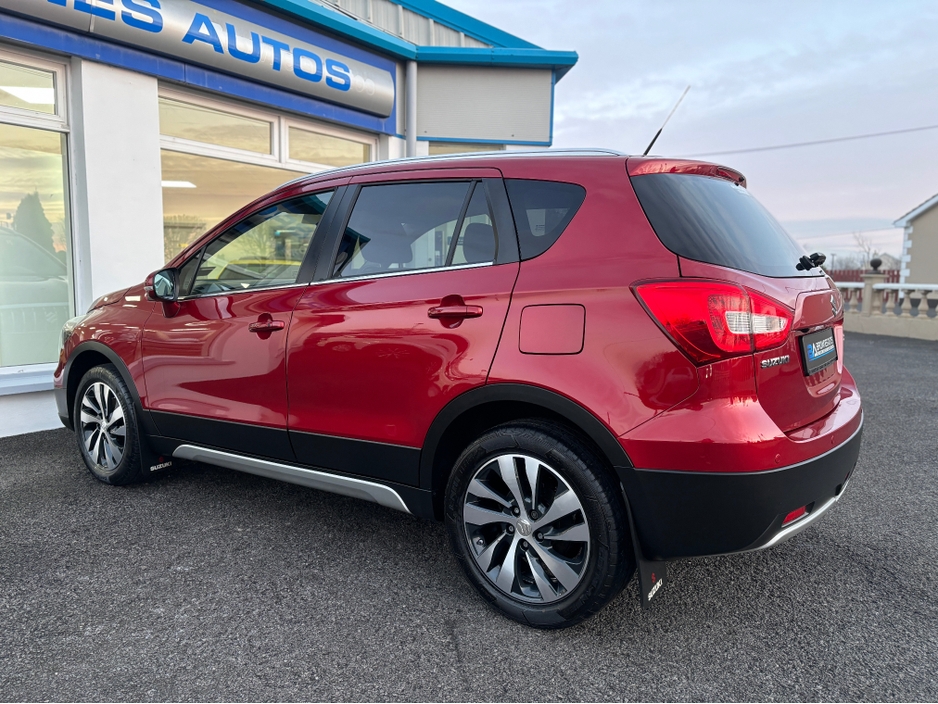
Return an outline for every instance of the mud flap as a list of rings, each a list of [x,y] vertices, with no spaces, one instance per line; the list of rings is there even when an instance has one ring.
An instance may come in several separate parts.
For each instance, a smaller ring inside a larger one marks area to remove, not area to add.
[[[667,561],[646,560],[642,550],[628,498],[623,488],[623,495],[626,506],[639,578],[639,593],[643,610],[651,609],[651,601],[660,594],[660,590],[668,580],[667,573]]]
[[[156,472],[167,470],[176,465],[177,461],[171,456],[167,456],[159,454],[153,450],[146,435],[138,429],[138,439],[139,443],[141,464],[145,475],[150,475]]]

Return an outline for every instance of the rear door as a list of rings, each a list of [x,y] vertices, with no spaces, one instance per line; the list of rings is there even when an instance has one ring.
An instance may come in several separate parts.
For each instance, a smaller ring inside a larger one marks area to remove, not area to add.
[[[286,338],[291,315],[305,288],[301,271],[313,237],[335,191],[330,189],[267,205],[222,232],[194,254],[178,269],[179,301],[162,305],[148,319],[141,344],[149,410],[162,435],[184,441],[286,460],[295,459],[286,432],[287,403],[285,361]]]
[[[494,170],[462,169],[354,178],[345,199],[345,214],[328,255],[321,257],[316,276],[294,311],[287,352],[290,438],[299,461],[312,465],[416,486],[420,448],[433,418],[450,400],[476,386],[484,384],[498,343],[518,269],[517,245],[503,184]]]

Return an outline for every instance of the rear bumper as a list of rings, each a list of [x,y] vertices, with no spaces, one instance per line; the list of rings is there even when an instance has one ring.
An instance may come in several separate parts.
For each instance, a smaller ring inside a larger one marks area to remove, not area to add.
[[[645,556],[649,559],[661,560],[748,551],[771,547],[802,531],[821,517],[842,495],[858,459],[862,432],[862,419],[855,432],[845,442],[817,457],[775,470],[755,472],[702,472],[635,469],[621,472]],[[788,514],[804,506],[810,507],[807,515],[783,528],[782,523]]]

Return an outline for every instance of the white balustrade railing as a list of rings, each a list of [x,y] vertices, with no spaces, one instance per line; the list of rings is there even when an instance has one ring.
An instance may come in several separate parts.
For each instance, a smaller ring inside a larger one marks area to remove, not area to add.
[[[938,284],[867,284],[861,281],[835,281],[834,285],[839,289],[844,301],[844,311],[850,313],[863,313],[863,300],[868,288],[872,293],[872,298],[867,315],[895,315],[900,316],[938,318]]]
[[[917,338],[925,340],[938,341],[938,284],[885,283],[886,275],[876,271],[871,271],[861,274],[862,282],[833,282],[844,300],[844,328],[849,332]]]

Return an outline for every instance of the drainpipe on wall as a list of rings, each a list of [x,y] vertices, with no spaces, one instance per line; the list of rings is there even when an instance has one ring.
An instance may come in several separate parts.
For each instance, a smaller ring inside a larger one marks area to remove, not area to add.
[[[406,92],[405,119],[406,157],[413,157],[417,155],[417,61],[408,61],[406,69]]]

